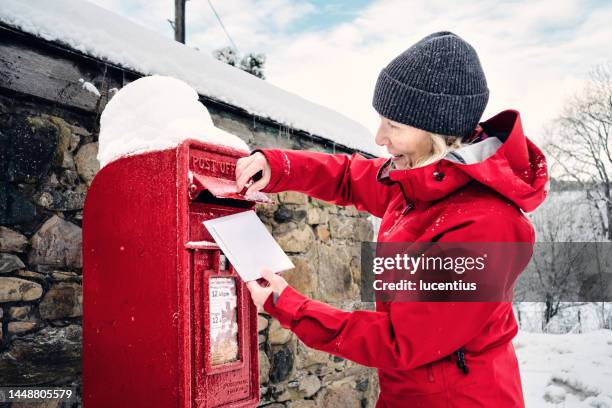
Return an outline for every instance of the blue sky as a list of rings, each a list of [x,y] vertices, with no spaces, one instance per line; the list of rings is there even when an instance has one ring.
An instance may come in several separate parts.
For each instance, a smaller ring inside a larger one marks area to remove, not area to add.
[[[355,19],[364,8],[373,3],[373,0],[304,0],[289,2],[298,6],[290,25],[279,30],[277,26],[270,26],[270,30],[276,30],[284,35],[326,30],[338,25]],[[162,1],[156,0],[150,1],[136,0],[128,1],[106,0],[93,0],[92,2],[151,28],[168,36],[172,36],[172,29],[166,19],[173,17],[173,0]],[[188,42],[190,39],[193,46],[200,48],[211,48],[206,44],[200,43],[192,37],[202,31],[200,22],[204,21],[208,23],[212,22],[215,29],[222,35],[223,31],[216,21],[209,21],[214,15],[206,0],[188,0],[186,4],[186,13],[192,24],[188,24],[186,29]],[[213,5],[224,22],[231,36],[233,29],[230,23],[233,14],[230,0],[212,0]],[[251,1],[251,3],[265,7],[266,1]],[[272,10],[278,8],[279,2],[272,4]],[[255,14],[251,16],[254,21],[259,19]],[[235,43],[240,47],[239,41],[234,38]],[[237,5],[242,2],[233,1]]]
[[[548,123],[561,113],[564,102],[583,87],[588,80],[589,71],[599,64],[612,63],[612,2],[600,0],[532,0],[528,1],[460,0],[338,0],[334,1],[312,0],[212,0],[226,27],[242,52],[262,52],[267,55],[266,74],[269,82],[312,101],[331,108],[363,124],[374,132],[378,124],[378,116],[371,106],[373,88],[380,70],[394,57],[424,36],[436,31],[449,30],[461,36],[476,49],[487,77],[491,96],[482,120],[509,108],[520,110],[525,132],[534,140],[541,141]],[[172,32],[167,20],[173,16],[173,0],[92,0],[96,4],[171,38]],[[187,5],[187,45],[208,53],[229,43],[206,0],[188,0]]]
[[[327,29],[339,24],[353,20],[364,8],[372,3],[372,0],[339,0],[333,1],[317,0],[313,0],[308,2],[316,8],[313,12],[301,18],[290,27],[291,32],[310,31],[315,31]]]

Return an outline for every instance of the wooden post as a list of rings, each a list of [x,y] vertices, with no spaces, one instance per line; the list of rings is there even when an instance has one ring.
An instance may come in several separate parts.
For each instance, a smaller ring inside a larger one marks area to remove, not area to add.
[[[175,19],[174,26],[175,36],[175,40],[184,44],[185,42],[185,6],[186,0],[175,0]]]

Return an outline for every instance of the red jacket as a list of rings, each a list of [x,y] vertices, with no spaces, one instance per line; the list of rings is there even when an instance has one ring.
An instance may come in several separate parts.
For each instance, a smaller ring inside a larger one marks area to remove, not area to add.
[[[378,242],[529,242],[533,245],[535,238],[533,226],[523,212],[532,211],[542,203],[547,193],[548,177],[545,157],[539,148],[523,134],[519,111],[507,110],[480,124],[474,135],[480,140],[468,148],[423,167],[404,170],[389,170],[389,161],[383,158],[366,159],[359,155],[328,154],[306,151],[262,149],[271,167],[271,181],[263,192],[297,191],[340,205],[353,205],[382,219]],[[304,296],[288,285],[274,304],[270,295],[263,309],[279,320],[282,326],[291,329],[307,346],[378,369],[380,389],[377,407],[500,407],[524,407],[518,363],[511,341],[519,329],[510,302],[377,302],[375,311],[343,311]],[[457,368],[457,349],[465,349],[465,361],[470,369],[467,374]],[[500,266],[500,274],[511,273]]]

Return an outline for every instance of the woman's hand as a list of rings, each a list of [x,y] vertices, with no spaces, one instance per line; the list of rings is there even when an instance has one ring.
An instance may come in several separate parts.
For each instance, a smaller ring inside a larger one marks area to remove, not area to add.
[[[236,180],[237,192],[241,192],[249,180],[255,176],[259,172],[261,172],[262,177],[249,186],[245,194],[248,195],[264,188],[268,185],[271,175],[271,168],[265,156],[261,152],[257,152],[249,156],[241,158],[236,162]]]
[[[261,273],[267,284],[263,286],[258,283],[258,281],[250,281],[246,283],[252,298],[259,312],[263,311],[263,306],[269,296],[275,291],[279,296],[288,285],[288,284],[284,278],[264,267],[261,269]]]

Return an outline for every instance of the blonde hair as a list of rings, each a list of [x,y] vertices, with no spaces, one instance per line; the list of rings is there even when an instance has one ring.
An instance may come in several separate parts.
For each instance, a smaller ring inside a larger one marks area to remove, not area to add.
[[[461,141],[462,137],[458,136],[449,136],[428,132],[432,140],[432,149],[429,155],[417,159],[410,168],[423,167],[436,161],[445,156],[449,152],[463,147],[464,145]]]

